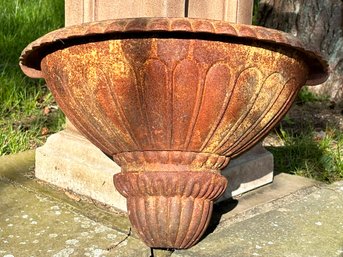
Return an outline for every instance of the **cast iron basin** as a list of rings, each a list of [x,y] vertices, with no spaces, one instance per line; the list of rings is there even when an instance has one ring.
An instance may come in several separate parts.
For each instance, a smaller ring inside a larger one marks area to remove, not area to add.
[[[44,78],[62,110],[80,132],[122,167],[122,172],[114,176],[114,185],[127,199],[129,219],[147,246],[165,248],[189,248],[199,240],[207,226],[212,212],[213,201],[224,192],[228,181],[220,174],[220,169],[226,166],[229,160],[250,148],[267,134],[287,112],[302,85],[324,82],[327,77],[327,64],[317,53],[294,37],[278,31],[246,25],[236,25],[225,22],[182,18],[142,18],[138,19],[110,20],[65,28],[50,33],[32,43],[24,50],[20,59],[21,68],[27,76]]]

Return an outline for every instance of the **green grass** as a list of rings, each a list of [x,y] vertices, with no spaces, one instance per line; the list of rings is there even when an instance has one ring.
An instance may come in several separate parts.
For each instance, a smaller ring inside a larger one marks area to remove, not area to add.
[[[300,120],[292,119],[288,114],[274,132],[278,135],[278,140],[283,145],[279,146],[270,146],[266,148],[273,153],[276,172],[284,172],[303,176],[326,182],[331,182],[343,179],[343,133],[341,128],[334,126],[328,122],[325,127],[313,127],[313,124],[298,124]],[[320,102],[324,104],[330,100],[325,96],[320,96],[313,93],[305,86],[299,93],[296,101],[299,106],[310,103]],[[259,0],[254,0],[253,24],[257,25],[258,15],[258,8]],[[318,112],[319,110],[313,109],[312,112]]]
[[[297,103],[302,104],[312,102],[324,102],[329,100],[329,96],[318,95],[311,92],[307,87],[303,87],[300,91],[297,98]]]
[[[18,60],[21,52],[27,44],[50,31],[63,26],[64,18],[64,0],[0,0],[1,11],[0,16],[0,106],[0,155],[14,153],[32,148],[42,144],[46,140],[47,135],[61,129],[61,127],[64,122],[64,117],[60,110],[56,109],[54,101],[46,87],[43,80],[34,80],[27,77],[22,73],[18,65]],[[45,114],[49,111],[48,115]]]
[[[266,148],[274,155],[275,172],[284,172],[303,176],[330,183],[339,180],[343,180],[343,139],[342,124],[338,121],[342,118],[339,110],[334,110],[330,102],[327,97],[319,96],[313,93],[304,87],[299,94],[293,108],[286,116],[277,128],[270,134],[276,136],[277,146],[270,146]]]
[[[275,170],[278,172],[284,172],[303,176],[326,182],[332,182],[343,179],[343,135],[341,131],[338,131],[331,128],[328,128],[320,133],[316,133],[313,129],[309,128],[299,134],[295,134],[291,131],[286,131],[281,127],[278,132],[279,137],[283,144],[282,146],[274,147],[267,147],[268,150],[271,151],[274,157],[275,165]]]

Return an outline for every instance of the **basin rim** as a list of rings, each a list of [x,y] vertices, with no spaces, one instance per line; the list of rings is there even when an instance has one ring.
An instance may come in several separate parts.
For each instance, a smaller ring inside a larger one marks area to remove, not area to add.
[[[225,21],[190,18],[131,18],[127,19],[115,19],[85,23],[78,25],[70,26],[53,31],[39,38],[31,43],[23,50],[19,60],[20,67],[27,76],[35,78],[44,78],[40,68],[40,62],[45,56],[55,51],[85,42],[91,38],[96,42],[112,35],[126,37],[130,35],[131,38],[146,33],[154,33],[151,35],[157,35],[163,33],[172,37],[177,38],[180,33],[189,35],[196,39],[198,37],[204,38],[204,35],[213,36],[219,36],[224,39],[230,39],[239,40],[239,44],[250,44],[253,42],[258,42],[281,47],[294,49],[302,53],[307,61],[310,73],[306,85],[314,85],[322,83],[327,80],[329,72],[328,63],[316,49],[309,45],[303,43],[297,38],[287,33],[276,30],[258,26],[230,23]]]

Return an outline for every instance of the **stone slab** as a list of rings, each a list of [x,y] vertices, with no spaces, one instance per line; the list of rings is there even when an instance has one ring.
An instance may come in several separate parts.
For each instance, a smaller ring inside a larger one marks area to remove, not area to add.
[[[120,195],[113,185],[113,175],[120,172],[120,167],[111,160],[92,144],[77,132],[72,130],[65,130],[49,137],[45,145],[36,150],[36,165],[35,174],[37,178],[57,186],[91,198],[125,212],[126,210],[126,199]],[[228,180],[228,188],[220,201],[233,197],[272,182],[273,178],[273,159],[272,155],[259,145],[250,151],[236,159],[232,160],[230,164],[221,172]]]
[[[42,194],[27,189],[23,186],[0,180],[0,256],[31,256],[42,257],[51,256],[56,257],[79,256],[124,256],[143,257],[150,256],[150,248],[144,245],[140,240],[90,219],[80,213],[74,212],[65,202],[61,202]]]
[[[278,257],[282,256],[289,257],[307,257],[312,256],[320,257],[343,256],[343,221],[342,217],[343,203],[343,181],[329,185],[322,185],[317,187],[309,194],[299,197],[281,205],[274,206],[275,208],[266,212],[240,222],[224,226],[216,230],[195,246],[188,250],[174,252],[172,256],[179,257],[209,257],[226,256],[235,257],[258,256]],[[271,190],[271,186],[266,186]]]
[[[336,256],[343,256],[343,222],[341,215],[343,208],[343,181],[328,185],[294,175],[278,174],[273,183],[245,194],[233,201],[217,203],[214,209],[214,221],[219,214],[218,221],[214,228],[210,226],[203,240],[189,250],[175,251],[172,255],[181,257],[223,256],[244,257],[249,256],[294,257],[315,256],[319,257]],[[91,204],[89,208],[73,208],[81,202],[70,202],[66,200],[63,191],[59,191],[47,184],[38,183],[30,174],[33,163],[31,152],[16,155],[0,157],[0,256],[12,255],[19,256],[150,256],[150,249],[134,237],[128,236],[129,228],[119,231],[111,226],[104,217],[108,215],[108,209]],[[123,219],[120,214],[112,213],[109,221],[113,223]],[[162,251],[153,256],[166,256]]]
[[[24,172],[25,172],[29,169],[33,169],[34,168],[35,156],[35,150],[28,150],[30,151],[20,152],[16,154],[0,156],[0,177],[12,178],[13,177],[17,178],[17,173]]]
[[[302,177],[283,173],[274,176],[273,183],[259,188],[255,190],[248,192],[243,195],[235,197],[233,201],[229,200],[218,203],[215,207],[215,212],[217,216],[219,226],[218,228],[242,221],[253,217],[262,213],[264,213],[287,204],[300,198],[314,191],[321,183],[317,181]]]

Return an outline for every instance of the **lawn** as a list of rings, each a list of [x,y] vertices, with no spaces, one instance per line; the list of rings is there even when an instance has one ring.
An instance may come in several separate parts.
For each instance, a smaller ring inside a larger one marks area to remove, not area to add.
[[[45,85],[43,80],[34,80],[26,77],[21,71],[18,65],[18,60],[21,52],[25,46],[35,39],[56,28],[63,27],[64,21],[64,0],[0,0],[1,11],[0,16],[0,101],[0,155],[9,154],[37,147],[45,141],[48,135],[56,131],[60,130],[64,122],[64,116],[54,102],[53,98]]]
[[[343,179],[343,126],[342,105],[336,104],[324,98],[314,95],[304,88],[300,93],[296,101],[287,115],[283,120],[268,136],[264,142],[268,150],[272,152],[274,156],[275,168],[276,172],[283,172],[290,173],[307,177],[326,182],[332,182]]]
[[[1,11],[0,16],[0,104],[0,155],[10,154],[35,148],[43,144],[49,135],[62,129],[65,121],[64,116],[56,104],[51,94],[45,85],[43,80],[34,80],[27,77],[22,73],[18,65],[18,59],[23,48],[32,41],[50,31],[63,26],[64,18],[64,0],[0,0]],[[341,114],[338,106],[333,106],[327,99],[318,97],[304,89],[301,93],[291,111],[278,127],[266,139],[267,148],[275,155],[275,171],[301,175],[328,182],[343,179],[343,138]]]

